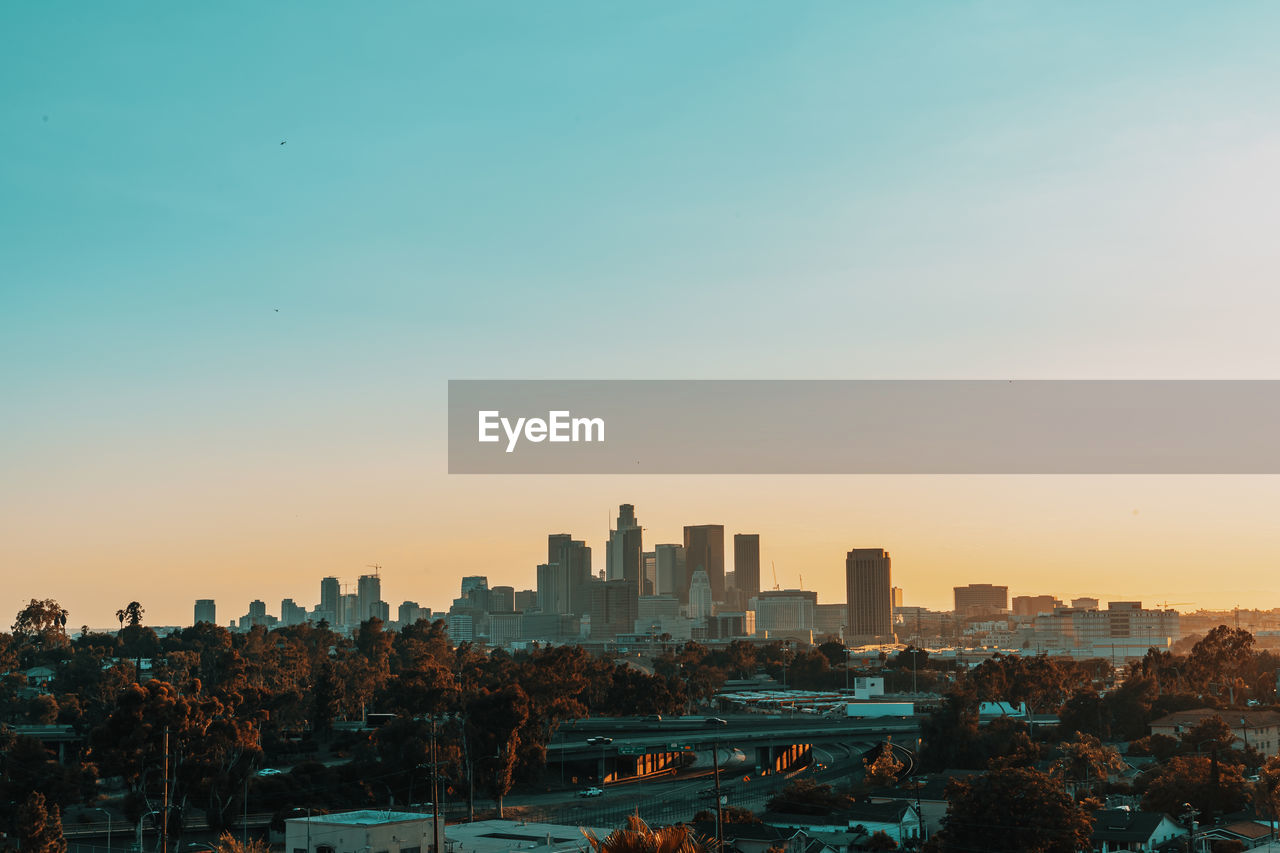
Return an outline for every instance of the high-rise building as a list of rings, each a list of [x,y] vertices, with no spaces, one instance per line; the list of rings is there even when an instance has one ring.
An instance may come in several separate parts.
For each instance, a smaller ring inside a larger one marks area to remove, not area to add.
[[[517,590],[514,594],[514,609],[519,612],[524,612],[533,610],[538,607],[538,595],[536,590]]]
[[[462,597],[467,597],[467,594],[477,589],[488,589],[488,580],[486,576],[464,576],[461,580],[461,584],[460,589]]]
[[[1095,610],[1099,609],[1100,601],[1097,597],[1081,597],[1070,600],[1072,609],[1087,610]]]
[[[895,586],[896,587],[891,587],[891,604],[893,608],[902,607],[904,602],[903,593],[903,589]]]
[[[615,528],[610,531],[606,556],[606,577],[610,580],[626,579],[636,585],[638,594],[644,594],[644,577],[642,531],[634,512],[634,506],[629,504],[621,504]]]
[[[611,639],[618,634],[631,632],[637,617],[639,596],[636,588],[629,579],[623,578],[613,581],[598,582],[591,586],[590,622],[592,639]]]
[[[891,563],[889,553],[881,549],[854,549],[848,552],[846,560],[846,587],[849,612],[845,642],[859,644],[893,642],[893,632],[891,593]]]
[[[328,619],[335,626],[340,623],[342,614],[339,602],[342,594],[341,585],[338,577],[324,577],[321,582],[319,611],[329,614]]]
[[[734,586],[745,593],[748,598],[760,592],[760,534],[735,534],[733,539],[734,549]]]
[[[711,616],[713,609],[713,595],[709,579],[705,571],[700,568],[694,571],[690,585],[688,610],[689,618],[702,623]]]
[[[697,525],[684,527],[684,545],[686,553],[686,565],[690,580],[693,573],[701,569],[707,573],[714,601],[723,601],[725,588],[724,577],[724,525]],[[688,602],[689,588],[687,583],[678,593],[683,602]]]
[[[216,614],[216,604],[214,599],[199,599],[195,601],[194,612],[194,625],[203,622],[213,625],[217,625]]]
[[[280,623],[286,627],[304,624],[307,614],[306,608],[296,604],[292,598],[284,598],[281,603],[281,608]]]
[[[496,586],[489,590],[488,601],[488,612],[495,613],[508,613],[515,610],[515,589],[510,586]]]
[[[1008,609],[1008,587],[983,583],[954,587],[954,609],[958,616],[973,616],[998,613]]]
[[[375,603],[381,601],[381,595],[380,578],[375,574],[373,575],[363,575],[359,577],[357,587],[357,610],[356,619],[353,626],[369,619],[376,615]]]
[[[537,592],[537,609],[544,614],[572,614],[571,597],[571,587],[569,581],[569,571],[558,562],[539,565],[536,570]]]
[[[554,564],[560,566],[563,572],[562,582],[567,596],[563,605],[565,609],[545,612],[570,613],[581,615],[587,612],[589,605],[588,585],[591,579],[591,550],[583,540],[574,540],[571,534],[564,533],[548,535],[548,565]]]
[[[399,606],[397,614],[397,623],[402,627],[414,624],[420,618],[424,618],[423,614],[423,610],[417,602],[413,601],[405,601]]]
[[[357,627],[361,622],[359,595],[355,593],[344,593],[339,598],[339,608],[340,612],[336,626],[344,629]]]
[[[674,595],[681,599],[681,590],[687,589],[688,579],[686,568],[686,553],[684,547],[678,544],[657,544],[655,548],[656,580],[656,595]]]
[[[656,594],[657,586],[656,552],[652,551],[642,553],[641,559],[642,569],[642,585],[644,590],[643,594],[648,595]]]

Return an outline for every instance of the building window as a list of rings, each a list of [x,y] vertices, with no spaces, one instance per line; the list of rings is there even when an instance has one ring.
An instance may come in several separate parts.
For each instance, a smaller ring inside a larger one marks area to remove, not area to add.
[[[399,853],[420,853],[420,847],[417,846],[413,847],[401,847]]]

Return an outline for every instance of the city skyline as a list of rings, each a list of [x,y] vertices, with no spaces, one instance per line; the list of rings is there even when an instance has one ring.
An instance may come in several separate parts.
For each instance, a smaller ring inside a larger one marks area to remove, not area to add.
[[[223,593],[206,595],[189,582],[174,590],[175,602],[131,596],[125,598],[142,600],[150,625],[186,624],[192,600],[210,598],[221,603],[224,616],[237,615],[254,599],[265,601],[271,614],[282,599],[296,600],[306,606],[325,605],[323,586],[332,581],[335,595],[359,597],[363,582],[377,575],[390,578],[389,591],[379,595],[390,608],[391,619],[402,601],[411,601],[442,614],[456,596],[458,581],[470,574],[485,576],[491,585],[537,590],[540,571],[551,550],[570,545],[587,548],[587,566],[574,570],[574,578],[589,570],[593,579],[606,570],[599,555],[607,551],[616,520],[610,519],[605,530],[594,536],[575,532],[543,533],[539,562],[531,566],[485,571],[483,555],[468,568],[449,575],[365,562],[344,570],[325,572],[314,603],[309,598],[315,578],[308,576],[301,582],[280,583],[275,576],[258,578],[265,586],[256,594],[243,584],[222,586]],[[1025,596],[1057,596],[1065,604],[1080,596],[1097,597],[1103,602],[1139,600],[1152,607],[1165,602],[1186,613],[1198,609],[1226,611],[1238,606],[1246,609],[1280,607],[1280,594],[1271,599],[1233,601],[1221,595],[1215,600],[1193,601],[1166,591],[1168,587],[1153,586],[1144,591],[1130,587],[1080,584],[1071,587],[1050,579],[1047,584],[957,569],[954,574],[927,574],[902,565],[899,557],[893,571],[892,586],[904,590],[904,605],[939,611],[953,610],[956,588],[989,584],[1006,587],[1009,600]],[[805,589],[816,593],[821,604],[846,602],[846,557],[851,546],[847,543],[833,558],[839,561],[838,569],[806,562],[801,569],[788,559],[778,569],[778,586],[784,590]],[[730,525],[678,525],[677,530],[717,528],[724,539],[751,541],[755,550],[748,552],[760,569],[759,591],[773,589],[773,570],[781,550],[771,548],[773,538],[767,530],[739,531]],[[96,627],[109,626],[117,604],[101,605],[101,617],[83,622],[72,611],[71,622]],[[681,535],[655,535],[652,528],[644,527],[650,548],[681,544]],[[62,598],[34,593],[12,599],[15,612],[31,598],[53,597],[72,609]],[[736,573],[733,558],[737,549],[729,548],[721,566],[726,575]],[[645,508],[635,503],[622,505],[632,512]],[[917,585],[915,578],[929,576],[928,585]],[[574,595],[566,575],[565,596]],[[584,611],[587,603],[574,598],[575,606]],[[367,616],[368,605],[361,602],[359,612]],[[695,569],[689,566],[684,580],[689,581]],[[886,551],[899,552],[912,549],[885,547]],[[301,573],[296,569],[286,575],[297,579]],[[260,592],[266,588],[275,589],[278,594]],[[662,529],[659,534],[676,532]]]

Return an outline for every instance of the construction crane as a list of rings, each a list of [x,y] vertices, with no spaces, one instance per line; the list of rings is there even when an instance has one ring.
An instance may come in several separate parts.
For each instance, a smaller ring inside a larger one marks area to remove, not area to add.
[[[776,570],[776,564],[771,559],[771,564],[773,576],[774,581],[773,590],[778,591],[780,590],[780,584],[779,586]]]
[[[1195,602],[1171,602],[1167,601],[1159,602],[1156,604],[1160,609],[1167,610],[1172,606],[1187,605],[1193,605]]]
[[[375,577],[379,576],[380,571],[382,567],[380,564],[367,564],[366,567],[374,569]]]

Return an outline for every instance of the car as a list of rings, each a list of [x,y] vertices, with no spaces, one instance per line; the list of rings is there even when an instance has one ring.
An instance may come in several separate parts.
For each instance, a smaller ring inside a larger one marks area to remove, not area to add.
[[[704,724],[710,726],[715,726],[719,727],[728,725],[727,721],[721,718],[713,717],[709,717],[704,720]]]
[[[282,770],[271,768],[264,768],[257,771],[256,775],[259,777],[266,777],[284,775]]]
[[[591,745],[607,745],[613,743],[613,738],[604,736],[594,736],[588,738],[585,742]]]
[[[644,717],[642,721],[649,722],[662,722],[663,717],[659,714],[652,714]]]
[[[600,787],[590,787],[579,791],[578,796],[581,798],[590,798],[602,796],[604,792]]]

